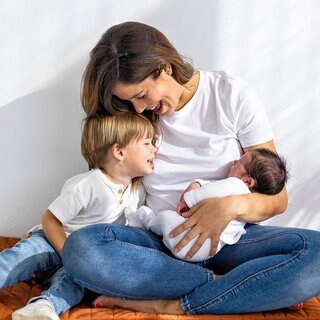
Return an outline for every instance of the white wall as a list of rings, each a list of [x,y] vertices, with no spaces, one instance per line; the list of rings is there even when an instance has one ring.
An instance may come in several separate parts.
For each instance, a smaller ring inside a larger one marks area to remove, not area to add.
[[[320,184],[320,145],[319,141],[320,131],[320,96],[320,28],[320,2],[316,0],[174,0],[89,0],[2,0],[0,4],[0,37],[1,41],[0,64],[0,235],[20,236],[30,227],[39,222],[42,213],[50,202],[57,196],[63,183],[69,177],[87,169],[80,153],[80,131],[83,114],[79,98],[80,79],[88,58],[88,53],[105,30],[114,24],[129,20],[139,21],[154,25],[164,32],[184,55],[192,58],[195,66],[202,69],[215,70],[224,69],[241,77],[251,84],[264,103],[274,131],[279,152],[287,157],[290,165],[291,178],[288,185],[290,204],[286,213],[274,219],[269,223],[320,229],[320,193],[317,188]]]

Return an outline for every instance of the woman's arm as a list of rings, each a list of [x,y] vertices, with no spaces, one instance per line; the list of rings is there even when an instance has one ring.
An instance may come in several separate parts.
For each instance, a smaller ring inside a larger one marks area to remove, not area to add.
[[[176,228],[171,232],[170,236],[174,237],[186,230],[190,228],[190,230],[182,240],[176,245],[176,250],[179,251],[189,242],[194,238],[199,235],[198,239],[185,258],[189,259],[198,251],[207,238],[211,238],[211,248],[210,255],[214,255],[221,234],[228,224],[233,219],[238,219],[247,222],[258,222],[272,217],[285,211],[288,201],[287,193],[285,189],[277,195],[265,195],[256,193],[207,199],[202,201],[193,207],[188,211],[182,214],[185,217],[189,218],[182,224]],[[267,148],[275,151],[275,146],[273,140],[266,143],[246,148],[244,148],[244,152],[259,148]]]
[[[64,243],[66,239],[66,235],[62,224],[52,213],[51,211],[47,209],[42,218],[42,226],[45,234],[48,240],[60,256],[62,255],[62,250]]]

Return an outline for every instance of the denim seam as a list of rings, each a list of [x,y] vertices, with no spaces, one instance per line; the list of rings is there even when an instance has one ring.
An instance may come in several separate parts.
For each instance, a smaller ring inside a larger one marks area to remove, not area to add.
[[[187,314],[196,314],[196,313],[192,311],[195,309],[192,309],[188,300],[188,298],[189,297],[185,296],[181,298],[180,299],[180,303],[182,308],[185,312]]]
[[[203,310],[203,309],[215,304],[218,301],[222,301],[228,296],[235,293],[237,291],[239,291],[239,288],[246,285],[250,281],[255,281],[255,280],[273,272],[273,271],[278,269],[293,262],[293,260],[298,260],[301,256],[305,254],[307,246],[307,242],[304,236],[298,233],[290,233],[291,234],[295,234],[302,238],[304,246],[299,250],[297,254],[288,260],[285,261],[254,274],[245,279],[219,296],[208,302],[202,305],[192,308],[188,300],[187,295],[181,299],[183,305],[183,309],[189,314],[197,314],[197,311]],[[283,233],[277,235],[277,236],[289,233],[288,231]]]
[[[42,293],[40,297],[39,296],[40,300],[42,298],[48,300],[54,308],[55,312],[58,314],[60,314],[56,311],[58,310],[58,306],[57,305],[53,299],[51,299],[52,294],[50,293],[47,294],[43,295]],[[56,285],[57,285],[62,282],[64,281],[65,277],[66,276],[64,276],[60,278]]]

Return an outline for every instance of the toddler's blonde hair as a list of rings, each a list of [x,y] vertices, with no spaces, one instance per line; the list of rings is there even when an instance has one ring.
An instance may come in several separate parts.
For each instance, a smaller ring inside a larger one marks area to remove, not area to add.
[[[103,163],[106,155],[113,145],[117,144],[121,147],[126,147],[131,141],[141,139],[145,137],[152,139],[152,142],[155,146],[158,135],[158,130],[157,125],[150,122],[147,117],[141,114],[124,112],[116,115],[97,114],[86,118],[83,125],[81,144],[81,151],[84,158],[88,164],[89,170],[98,168],[102,168]],[[135,191],[141,180],[141,176],[133,179],[133,184]]]

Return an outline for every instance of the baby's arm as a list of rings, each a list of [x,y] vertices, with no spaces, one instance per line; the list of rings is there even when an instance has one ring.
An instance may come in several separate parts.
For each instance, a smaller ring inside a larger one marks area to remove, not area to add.
[[[250,191],[243,181],[237,178],[227,178],[225,179],[219,180],[211,182],[208,182],[200,188],[194,189],[188,191],[183,194],[185,202],[190,208],[200,202],[200,201],[214,197],[222,197],[230,195],[234,195],[245,194],[250,193]]]
[[[64,243],[66,239],[66,235],[62,224],[53,214],[50,210],[47,209],[42,218],[42,226],[45,234],[48,240],[60,256],[61,256]]]

